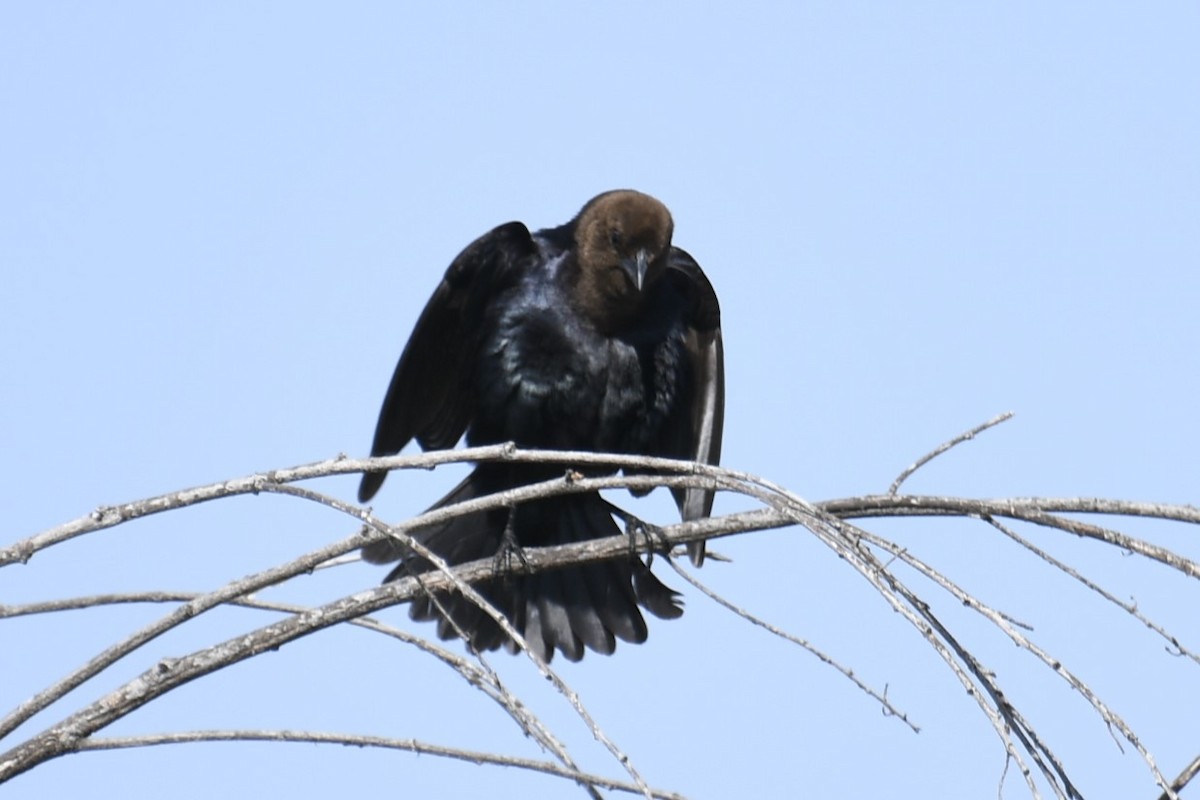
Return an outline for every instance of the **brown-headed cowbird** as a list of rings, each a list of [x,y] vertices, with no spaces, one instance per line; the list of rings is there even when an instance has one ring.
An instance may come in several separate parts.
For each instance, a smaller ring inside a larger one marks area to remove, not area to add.
[[[708,280],[692,256],[672,245],[673,219],[657,199],[629,189],[593,197],[569,223],[532,233],[518,221],[500,226],[471,243],[453,262],[420,317],[395,370],[379,416],[371,455],[397,454],[413,437],[424,449],[452,448],[464,432],[471,446],[511,441],[523,447],[652,455],[718,463],[724,406],[723,354],[718,301]],[[609,655],[617,638],[640,644],[648,633],[638,605],[665,619],[683,613],[675,592],[661,583],[641,560],[631,557],[533,574],[513,574],[479,583],[476,588],[502,611],[535,652],[548,660],[557,648],[570,660],[580,660],[586,647]],[[564,544],[619,534],[612,507],[597,493],[571,494],[463,516],[415,531],[414,537],[453,565],[504,553],[506,548]],[[409,613],[416,620],[437,620],[442,639],[464,634],[477,651],[515,645],[493,620],[458,592],[414,599]],[[435,508],[561,475],[563,466],[484,462],[437,504]],[[429,570],[430,564],[393,539],[365,546],[363,558],[375,564],[401,560],[386,581]],[[685,520],[709,515],[714,493],[690,488],[673,492]],[[363,476],[358,499],[365,502],[377,492],[387,473],[374,471]],[[702,543],[688,547],[694,562],[703,562]]]

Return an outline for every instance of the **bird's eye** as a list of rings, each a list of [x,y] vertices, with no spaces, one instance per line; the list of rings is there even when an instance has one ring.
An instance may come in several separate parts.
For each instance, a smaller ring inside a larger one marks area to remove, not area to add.
[[[620,230],[612,229],[609,234],[610,243],[614,248],[618,248],[621,246],[623,239]]]

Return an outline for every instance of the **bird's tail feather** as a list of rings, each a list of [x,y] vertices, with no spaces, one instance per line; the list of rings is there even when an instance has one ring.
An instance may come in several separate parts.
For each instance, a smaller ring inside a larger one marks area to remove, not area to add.
[[[647,639],[647,626],[638,606],[661,618],[676,618],[683,613],[676,593],[658,580],[639,558],[629,557],[525,575],[518,572],[480,582],[475,587],[521,632],[531,650],[549,661],[556,649],[572,662],[581,659],[586,649],[609,655],[615,650],[616,639],[639,644]],[[525,546],[566,544],[617,535],[620,531],[599,494],[577,494],[525,503],[516,508],[511,530],[517,542]],[[470,514],[411,532],[417,540],[453,565],[500,555],[509,511],[502,509]],[[515,643],[506,635],[494,619],[459,592],[451,591],[413,599],[409,615],[415,620],[437,622],[438,637],[446,639],[465,635],[476,650],[516,649]],[[385,540],[364,547],[364,559],[372,563],[402,562],[385,578],[389,581],[428,571],[432,566],[396,540]],[[496,487],[486,487],[475,471],[435,505],[434,509],[491,493]]]

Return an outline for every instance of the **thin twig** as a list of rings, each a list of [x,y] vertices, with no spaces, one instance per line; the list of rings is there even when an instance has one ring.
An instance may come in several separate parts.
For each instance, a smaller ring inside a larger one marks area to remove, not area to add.
[[[1038,547],[1032,542],[1019,535],[1016,531],[991,517],[983,517],[985,521],[1024,548],[1077,581],[1109,602],[1119,607],[1140,621],[1148,628],[1168,641],[1173,654],[1184,656],[1200,665],[1200,656],[1183,646],[1175,636],[1140,612],[1136,605],[1122,600],[1089,579],[1070,566]]]
[[[878,588],[882,580],[886,582],[885,591],[881,591],[886,600],[916,628],[939,655],[988,719],[1005,749],[1007,755],[1017,766],[1032,796],[1036,799],[1041,797],[1033,778],[1032,772],[1010,737],[1015,734],[1057,796],[1062,799],[1079,797],[1057,759],[1040,741],[1035,732],[1007,700],[994,677],[994,673],[982,665],[974,655],[964,647],[959,642],[932,612],[928,604],[889,571],[865,548],[854,549],[868,559],[874,569],[859,572]],[[852,524],[838,519],[838,526],[849,532],[859,532]]]
[[[96,655],[85,664],[24,702],[0,720],[0,739],[4,738],[17,727],[48,706],[133,651],[203,612],[237,598],[303,573],[328,559],[358,548],[361,544],[361,537],[355,536],[311,552],[286,564],[268,569],[229,584],[180,606],[162,618],[142,628]],[[0,780],[4,770],[0,764]]]
[[[866,549],[857,545],[862,532],[846,521],[831,516],[807,501],[782,487],[761,478],[752,478],[760,490],[747,489],[747,493],[762,500],[806,528],[848,563],[877,590],[892,607],[922,635],[968,692],[992,725],[1008,756],[1018,767],[1032,796],[1037,800],[1041,798],[1030,768],[1013,743],[1010,732],[1014,731],[1059,798],[1068,797],[1057,781],[1060,775],[1070,792],[1074,790],[1054,756],[1040,744],[1032,730],[1027,728],[1016,711],[1008,705],[989,671],[982,668],[972,654],[962,647],[919,598]],[[1052,771],[1041,756],[1044,751],[1057,771]],[[984,693],[997,705],[988,705]],[[985,691],[980,692],[976,679]]]
[[[844,520],[832,516],[781,486],[759,478],[752,478],[753,482],[773,496],[767,497],[755,492],[748,492],[794,518],[796,522],[806,527],[856,569],[884,598],[898,612],[917,629],[961,683],[991,723],[1009,758],[1017,766],[1034,798],[1041,798],[1030,769],[1012,742],[1010,732],[1014,732],[1058,797],[1064,798],[1075,791],[1058,761],[1004,697],[990,671],[983,668],[969,651],[962,647],[930,610],[928,606],[867,549],[858,544],[864,532]],[[984,697],[985,693],[996,705],[989,705]],[[1051,761],[1047,766],[1043,755]]]
[[[480,764],[520,768],[563,778],[579,783],[635,794],[644,794],[638,786],[549,762],[432,744],[414,739],[401,739],[366,735],[284,730],[231,730],[192,731],[121,737],[92,738],[80,743],[78,751],[97,751],[177,744],[208,742],[248,741],[323,744],[403,750],[420,755],[432,755]],[[652,788],[649,796],[655,800],[683,800],[681,795]]]
[[[980,433],[1006,421],[1014,416],[1014,412],[1004,412],[944,443],[920,458],[904,470],[900,474],[889,487],[887,494],[895,495],[903,482],[920,468],[935,458],[959,444],[972,439]]]
[[[1027,637],[1007,620],[1006,616],[986,605],[912,554],[910,550],[871,534],[864,533],[864,538],[918,570],[948,592],[961,604],[981,614],[1006,635],[1019,647],[1032,654],[1064,680],[1091,705],[1109,727],[1117,729],[1124,737],[1142,756],[1155,779],[1163,786],[1167,785],[1153,758],[1127,723],[1096,695],[1094,691],[1060,661]]]
[[[781,629],[728,600],[703,583],[689,571],[682,568],[674,558],[667,558],[668,562],[677,574],[711,599],[740,617],[766,630],[775,635],[801,647],[827,665],[832,667],[841,673],[861,690],[881,704],[886,715],[897,718],[906,725],[915,733],[920,733],[920,728],[909,720],[907,714],[899,710],[883,695],[862,681],[855,673],[809,642]]]
[[[565,748],[524,705],[521,701],[504,687],[495,670],[485,664],[479,666],[427,639],[364,616],[347,621],[350,625],[385,635],[416,647],[441,661],[460,674],[467,684],[475,687],[499,704],[514,720],[526,734],[548,751],[554,753],[569,768],[576,769]],[[153,591],[121,593],[87,596],[13,606],[0,606],[0,618],[82,609],[108,605],[142,603],[189,603],[203,597],[202,593]],[[265,600],[248,596],[231,599],[225,605],[291,614],[310,612],[310,607]]]

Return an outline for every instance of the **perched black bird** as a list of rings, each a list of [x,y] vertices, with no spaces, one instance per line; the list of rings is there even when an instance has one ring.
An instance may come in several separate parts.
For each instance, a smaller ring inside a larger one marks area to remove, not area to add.
[[[584,450],[681,458],[718,463],[724,406],[723,354],[718,302],[711,285],[692,256],[671,244],[673,221],[662,202],[636,191],[618,189],[592,198],[570,223],[532,233],[518,221],[500,226],[473,242],[454,260],[420,317],[392,377],[377,424],[371,455],[396,454],[414,437],[424,449],[452,448],[465,431],[471,446],[511,441],[528,448]],[[639,644],[648,630],[637,605],[664,619],[682,615],[676,593],[660,582],[643,562],[633,557],[528,575],[512,574],[476,586],[521,631],[531,649],[549,659],[557,648],[570,660],[580,660],[586,648],[612,654],[616,638]],[[413,533],[422,543],[453,565],[496,555],[508,546],[531,547],[570,543],[619,534],[610,505],[597,493],[567,495],[464,516]],[[453,625],[427,596],[413,601],[410,614],[416,620],[438,620],[438,635],[447,639],[464,632],[478,651],[516,645],[491,618],[459,593],[437,595]],[[482,463],[434,508],[564,474],[562,465]],[[428,570],[431,565],[392,539],[364,547],[364,558],[374,564],[403,560],[385,580]],[[693,489],[674,493],[685,520],[710,514],[713,492]],[[359,491],[360,502],[375,496],[387,473],[365,473]],[[697,565],[704,555],[703,543],[689,548]]]

